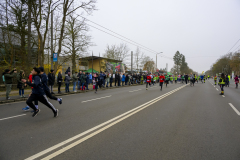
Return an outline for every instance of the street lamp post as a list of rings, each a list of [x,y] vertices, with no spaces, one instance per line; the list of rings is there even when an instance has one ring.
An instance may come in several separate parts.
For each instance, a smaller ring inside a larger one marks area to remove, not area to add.
[[[162,53],[164,52],[159,52],[161,53],[156,53],[156,70],[157,68],[157,55]]]

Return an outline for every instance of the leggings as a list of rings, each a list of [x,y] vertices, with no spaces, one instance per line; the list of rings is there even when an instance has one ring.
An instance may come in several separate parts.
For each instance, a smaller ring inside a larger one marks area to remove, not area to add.
[[[49,108],[55,113],[56,111],[55,107],[49,102],[46,96],[47,95],[43,95],[31,94],[27,101],[26,100],[27,105],[33,109],[35,111],[37,110],[33,103],[31,102],[34,101],[39,101],[45,105]]]
[[[151,83],[149,82],[146,83],[146,88],[148,88],[148,84],[150,87]]]
[[[159,87],[160,85],[162,90],[163,83],[164,82],[160,82]]]
[[[224,85],[220,85],[221,91],[224,92]]]

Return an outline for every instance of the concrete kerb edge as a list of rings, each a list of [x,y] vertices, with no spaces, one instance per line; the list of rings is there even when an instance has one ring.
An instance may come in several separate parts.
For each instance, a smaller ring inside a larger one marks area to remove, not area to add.
[[[16,99],[6,100],[0,101],[0,104],[8,104],[16,102],[25,101],[28,99],[26,98],[22,98],[20,99]],[[92,91],[94,91],[94,89],[91,90],[83,91],[72,92],[59,94],[55,94],[53,95],[59,96],[66,95],[75,94],[84,93]],[[109,88],[99,89],[102,90],[111,89],[123,87],[137,86],[142,84],[134,84],[132,85],[119,86],[107,87]]]

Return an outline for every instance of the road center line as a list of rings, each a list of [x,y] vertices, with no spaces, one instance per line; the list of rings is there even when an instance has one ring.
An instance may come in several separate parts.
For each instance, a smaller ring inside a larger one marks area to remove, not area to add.
[[[83,101],[81,102],[83,103],[91,101],[93,101],[106,98],[111,97],[111,95],[107,96],[94,99]]]
[[[161,100],[162,98],[163,100],[162,96],[155,98],[154,101],[150,101],[144,104],[139,106],[137,110],[129,114],[128,114],[117,120],[98,130],[75,142],[53,153],[42,159],[40,160],[48,160],[53,158],[70,149],[81,143],[94,136],[109,128],[118,123],[122,121],[135,114],[144,109]],[[149,103],[150,102],[152,103]]]
[[[0,121],[3,120],[14,118],[26,115],[27,114],[22,114],[20,115],[15,116],[4,118],[0,119]]]
[[[240,112],[230,103],[229,104],[236,113],[240,116]]]
[[[62,142],[51,147],[36,154],[30,157],[25,159],[26,160],[32,160],[40,157],[58,148],[63,146],[64,145],[77,139],[84,136],[85,135],[93,131],[110,123],[112,123],[118,119],[135,111],[143,107],[145,108],[148,107],[144,105],[151,104],[152,104],[153,101],[155,103],[156,99],[158,101],[162,99],[163,99],[166,94],[164,94],[154,99],[149,101],[144,104],[137,107],[118,116],[107,121],[84,132],[77,135]],[[184,88],[185,86],[181,87],[177,88],[179,89]],[[100,131],[99,129],[98,133]],[[48,157],[44,158],[47,159],[47,158]]]

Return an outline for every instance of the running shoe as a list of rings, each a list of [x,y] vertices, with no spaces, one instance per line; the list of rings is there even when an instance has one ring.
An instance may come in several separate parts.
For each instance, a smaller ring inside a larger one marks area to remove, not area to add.
[[[58,116],[58,112],[59,112],[57,108],[54,114],[54,117],[57,117]]]
[[[26,108],[22,108],[23,111],[27,111],[31,109],[30,108],[29,106],[24,107]]]
[[[60,98],[59,104],[62,104],[62,98]]]
[[[39,109],[35,111],[34,112],[32,116],[33,117],[35,117],[40,111],[40,109]]]

